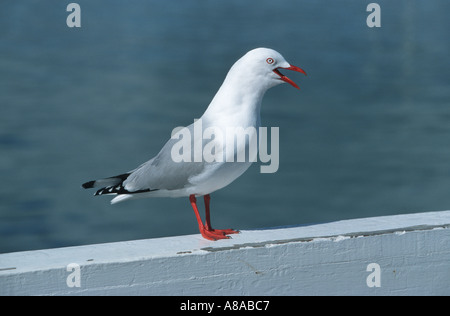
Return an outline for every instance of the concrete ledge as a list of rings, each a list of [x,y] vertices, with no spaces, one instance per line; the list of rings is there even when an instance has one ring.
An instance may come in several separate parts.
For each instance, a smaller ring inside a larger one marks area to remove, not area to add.
[[[315,225],[247,231],[243,231],[232,239],[213,242],[202,239],[200,235],[182,236],[13,253],[0,255],[0,295],[450,295],[450,211],[402,215],[349,220]]]

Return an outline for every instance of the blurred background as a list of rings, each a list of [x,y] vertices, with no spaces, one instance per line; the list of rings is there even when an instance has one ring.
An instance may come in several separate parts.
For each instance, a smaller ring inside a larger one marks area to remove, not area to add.
[[[262,126],[278,126],[280,130],[280,168],[276,174],[260,174],[258,162],[231,185],[212,194],[212,224],[218,228],[252,229],[333,221],[344,219],[450,209],[450,61],[449,56],[450,2],[446,0],[375,1],[381,6],[381,28],[369,28],[366,24],[368,1],[220,1],[76,0],[81,7],[81,28],[68,28],[66,24],[68,0],[31,1],[2,0],[0,17],[0,252],[8,252],[198,233],[196,220],[187,198],[135,200],[111,206],[109,197],[92,197],[93,192],[80,189],[81,182],[126,172],[153,157],[167,140],[174,127],[190,124],[203,113],[233,63],[249,50],[258,47],[270,47],[280,52],[289,62],[306,70],[308,77],[292,72],[288,76],[300,85],[300,92],[287,84],[271,89],[263,99]]]

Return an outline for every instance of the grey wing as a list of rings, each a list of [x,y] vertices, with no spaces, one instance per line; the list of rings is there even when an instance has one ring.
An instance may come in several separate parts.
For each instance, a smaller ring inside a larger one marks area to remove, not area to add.
[[[189,179],[199,174],[205,169],[205,162],[175,162],[172,158],[172,147],[180,140],[171,138],[164,146],[158,154],[157,156],[133,170],[127,179],[123,183],[125,189],[131,192],[135,191],[148,189],[155,190],[175,190],[184,188],[190,185]],[[192,125],[185,128],[190,131],[193,130]],[[191,140],[191,148],[193,148],[193,140]]]

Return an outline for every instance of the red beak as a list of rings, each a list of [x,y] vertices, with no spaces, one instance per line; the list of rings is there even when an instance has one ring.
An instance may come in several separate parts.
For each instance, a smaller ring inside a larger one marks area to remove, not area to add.
[[[298,89],[300,89],[298,85],[289,78],[280,73],[281,72],[277,69],[286,69],[291,70],[302,73],[305,75],[307,75],[305,71],[302,69],[296,66],[292,66],[292,65],[289,67],[280,67],[278,68],[273,70],[273,72],[280,76],[280,80],[281,80],[290,84],[294,87]]]

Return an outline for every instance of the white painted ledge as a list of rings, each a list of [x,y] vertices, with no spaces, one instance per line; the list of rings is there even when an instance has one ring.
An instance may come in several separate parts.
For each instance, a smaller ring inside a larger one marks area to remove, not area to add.
[[[202,239],[200,235],[182,236],[13,253],[0,255],[0,295],[450,295],[450,211],[357,219],[305,226],[244,231],[230,239],[213,242]],[[66,267],[73,263],[80,265],[80,287],[68,287],[66,280],[76,276]],[[366,271],[370,263],[375,263],[380,267],[378,279],[375,270]],[[369,287],[366,280],[380,280],[380,287]]]

